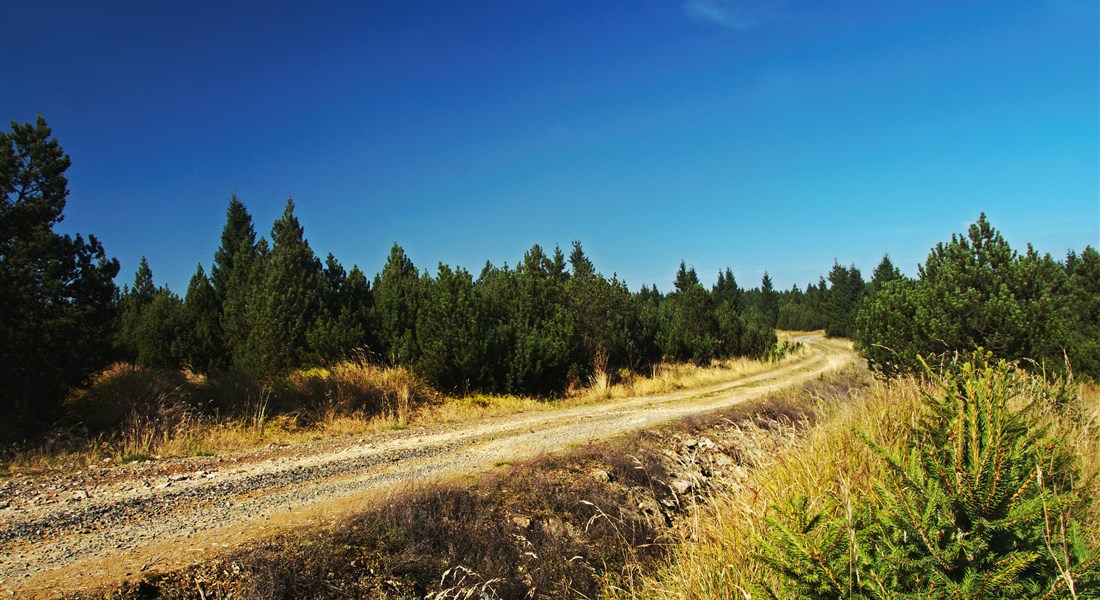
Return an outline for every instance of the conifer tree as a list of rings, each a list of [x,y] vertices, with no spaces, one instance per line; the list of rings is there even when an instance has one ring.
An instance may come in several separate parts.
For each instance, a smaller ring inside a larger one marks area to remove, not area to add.
[[[180,353],[185,363],[193,369],[205,373],[218,368],[224,368],[229,364],[223,347],[219,321],[219,308],[213,287],[200,264],[191,279],[183,303],[183,326]]]
[[[855,316],[864,295],[866,286],[858,269],[853,265],[847,268],[834,261],[834,265],[829,275],[830,287],[826,295],[826,322],[825,326],[826,334],[831,337],[850,337],[855,333]]]
[[[261,282],[249,305],[253,325],[246,347],[246,366],[263,377],[270,378],[305,365],[309,356],[307,336],[321,308],[321,266],[304,235],[304,231],[294,213],[294,201],[288,198],[282,217],[275,222],[272,229],[272,245]]]
[[[441,262],[436,278],[426,277],[422,280],[423,292],[416,329],[419,354],[415,369],[438,389],[452,392],[467,393],[474,383],[483,380],[485,375],[482,371],[488,367],[486,359],[487,341],[482,330],[472,276],[464,269],[453,270]]]
[[[323,274],[322,303],[323,308],[308,335],[309,345],[316,362],[325,363],[345,358],[357,352],[372,353],[376,345],[370,335],[370,317],[371,295],[370,285],[361,270],[356,265],[347,273],[330,252]]]
[[[888,254],[884,254],[882,259],[873,272],[871,281],[868,286],[868,290],[869,294],[873,295],[879,291],[886,283],[899,280],[903,277],[898,268],[894,266]]]
[[[515,341],[515,351],[512,356],[507,385],[515,391],[523,393],[546,394],[558,392],[564,389],[569,371],[573,332],[573,324],[565,303],[566,281],[560,250],[555,252],[554,258],[548,257],[537,243],[527,252],[514,274],[516,284],[513,308],[510,312],[511,326]]]
[[[694,269],[687,267],[682,260],[674,281],[676,291],[670,294],[661,305],[661,329],[658,335],[659,344],[665,356],[676,360],[691,361],[702,364],[708,362],[715,356],[717,337],[717,323],[715,319],[710,295],[700,283]]]
[[[699,285],[699,280],[694,267],[688,268],[683,260],[682,260],[674,280],[674,286],[677,292],[681,292],[689,288],[694,285]]]
[[[516,391],[510,387],[510,377],[512,358],[515,353],[517,333],[515,327],[517,320],[512,317],[517,305],[518,288],[514,273],[506,263],[498,268],[487,261],[475,283],[474,289],[480,324],[486,343],[485,357],[486,365],[481,371],[481,379],[471,385],[483,391],[508,392]]]
[[[152,271],[145,256],[141,257],[132,286],[124,287],[119,308],[119,318],[118,339],[117,343],[122,354],[127,360],[138,362],[139,346],[143,343],[144,327],[143,321],[145,309],[155,301],[158,291],[154,283]]]
[[[420,299],[420,274],[401,246],[394,243],[382,272],[374,278],[372,320],[378,339],[380,351],[392,364],[413,365],[417,357],[416,340],[416,322]]]
[[[589,277],[595,275],[595,269],[592,261],[588,258],[584,252],[580,241],[575,240],[572,244],[573,248],[570,255],[569,261],[573,277]]]
[[[774,329],[777,323],[779,311],[778,297],[774,289],[772,279],[766,270],[762,277],[760,292],[760,309],[764,318],[763,325],[770,329]]]
[[[982,214],[965,235],[953,235],[950,242],[937,244],[918,270],[918,279],[887,282],[858,314],[859,346],[872,367],[887,374],[919,370],[918,354],[933,364],[954,353],[983,348],[1004,359],[1035,359],[1052,371],[1064,369],[1067,356],[1071,365],[1085,366],[1075,372],[1093,377],[1100,376],[1091,348],[1100,315],[1086,307],[1097,306],[1095,290],[1099,287],[1088,284],[1089,277],[1075,278],[1081,259],[1072,258],[1073,271],[1030,248],[1022,257],[1013,250]]]
[[[227,363],[239,368],[245,366],[248,338],[253,328],[253,317],[249,309],[254,289],[262,278],[262,263],[251,216],[237,196],[232,195],[227,210],[226,222],[221,235],[221,244],[215,254],[210,280],[219,309],[219,320],[221,339],[218,344],[227,354],[219,363]]]
[[[112,359],[113,331],[117,317],[115,302],[117,291],[113,280],[119,269],[118,261],[108,258],[96,237],[60,235],[53,227],[62,220],[68,194],[66,171],[71,163],[41,116],[33,124],[12,122],[10,133],[0,133],[0,340],[0,415],[0,442],[23,437],[55,418],[65,392]]]
[[[731,269],[727,268],[723,271],[720,270],[716,284],[712,288],[712,295],[716,305],[728,305],[734,313],[738,314],[743,310],[742,299],[743,293],[736,281]]]
[[[1065,345],[1074,371],[1100,381],[1100,252],[1088,245],[1075,261],[1066,261],[1067,278],[1065,294],[1061,300],[1066,314],[1064,318]]]

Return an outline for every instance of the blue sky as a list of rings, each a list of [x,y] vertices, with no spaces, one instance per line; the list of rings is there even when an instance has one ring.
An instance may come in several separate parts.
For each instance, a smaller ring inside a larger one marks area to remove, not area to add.
[[[701,0],[445,2],[189,2],[0,0],[0,121],[27,121],[42,113],[73,161],[64,231],[96,234],[123,265],[119,283],[130,282],[140,256],[147,256],[158,281],[181,293],[198,262],[210,267],[231,193],[242,198],[265,236],[290,195],[314,250],[376,273],[396,240],[422,269],[444,262],[477,272],[485,261],[514,264],[533,243],[566,248],[579,238],[600,271],[668,290],[680,259],[694,265],[706,283],[728,265],[743,286],[756,286],[766,268],[780,288],[815,280],[837,260],[870,272],[885,251],[910,275],[932,245],[962,230],[983,211],[1018,250],[1027,242],[1056,256],[1100,242],[1100,11],[1095,0],[897,1]]]

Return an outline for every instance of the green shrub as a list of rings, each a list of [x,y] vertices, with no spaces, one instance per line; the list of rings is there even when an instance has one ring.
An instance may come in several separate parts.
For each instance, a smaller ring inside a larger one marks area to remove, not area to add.
[[[1046,424],[1057,406],[1064,404],[1064,388],[1048,385],[1005,362],[991,362],[989,355],[978,351],[965,362],[956,362],[938,377],[939,393],[925,395],[917,427],[903,440],[894,443],[862,437],[886,467],[887,478],[874,483],[874,491],[852,505],[829,499],[817,506],[803,497],[794,497],[777,518],[769,519],[770,533],[762,538],[760,560],[781,578],[781,589],[763,588],[770,597],[859,598],[966,598],[970,599],[1100,597],[1100,552],[1087,544],[1079,521],[1093,499],[1076,491],[1083,489],[1076,456],[1050,435]]]

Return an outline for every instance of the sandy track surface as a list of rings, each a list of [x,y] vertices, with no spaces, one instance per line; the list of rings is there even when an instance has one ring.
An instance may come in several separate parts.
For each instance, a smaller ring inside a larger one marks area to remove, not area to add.
[[[800,357],[767,372],[721,384],[655,396],[610,401],[605,403],[519,414],[459,425],[397,431],[365,438],[344,438],[311,444],[261,450],[224,457],[197,457],[89,470],[71,474],[22,477],[0,483],[0,589],[17,597],[42,597],[123,579],[149,569],[164,570],[184,566],[288,527],[327,522],[366,507],[392,486],[472,474],[485,468],[764,396],[784,387],[796,385],[849,363],[855,356],[846,345],[813,335],[800,338],[807,348]]]

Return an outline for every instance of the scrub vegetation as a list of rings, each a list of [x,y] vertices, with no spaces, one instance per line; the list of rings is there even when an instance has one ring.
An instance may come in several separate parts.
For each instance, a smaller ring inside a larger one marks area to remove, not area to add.
[[[177,582],[229,596],[302,597],[377,594],[447,597],[524,597],[528,594],[637,597],[1002,598],[1100,598],[1100,391],[1100,253],[1089,246],[1058,260],[1029,248],[1018,254],[982,214],[968,231],[934,247],[914,278],[904,276],[885,255],[867,282],[857,267],[839,265],[807,288],[776,291],[767,272],[757,288],[742,288],[727,268],[709,289],[683,261],[667,294],[647,285],[632,293],[625,282],[599,273],[576,241],[569,254],[533,245],[514,266],[486,264],[476,276],[460,267],[418,268],[397,243],[375,277],[314,253],[289,201],[267,238],[259,237],[241,200],[230,198],[220,245],[207,272],[200,263],[183,297],[157,284],[144,258],[129,286],[115,287],[119,267],[94,237],[55,233],[66,203],[68,159],[42,118],[34,124],[14,124],[0,144],[0,382],[0,436],[8,468],[41,469],[61,455],[136,460],[167,454],[204,454],[262,443],[407,426],[412,420],[445,422],[667,390],[742,375],[798,350],[798,342],[777,336],[776,329],[815,330],[854,342],[877,381],[803,390],[766,429],[791,433],[754,459],[744,452],[736,477],[673,486],[667,451],[637,441],[638,452],[614,445],[526,463],[482,483],[411,490],[329,532],[300,532],[232,557],[214,575],[190,572]],[[755,423],[741,414],[731,424]]]
[[[705,505],[706,516],[682,536],[672,557],[657,575],[628,590],[610,590],[622,598],[789,598],[1092,598],[1100,594],[1100,508],[1095,504],[1100,484],[1100,389],[1094,385],[1047,381],[980,352],[952,361],[939,374],[882,382],[848,405],[833,406],[799,447],[775,458],[741,489],[716,493]]]

